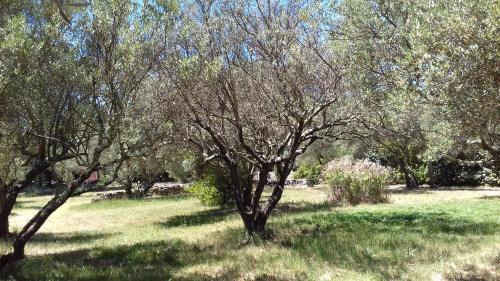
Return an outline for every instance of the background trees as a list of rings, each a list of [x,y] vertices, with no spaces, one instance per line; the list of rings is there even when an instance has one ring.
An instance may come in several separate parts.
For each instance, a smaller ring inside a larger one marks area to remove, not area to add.
[[[395,160],[397,167],[404,173],[407,187],[415,187],[419,184],[415,179],[415,170],[421,165],[452,150],[454,144],[468,138],[469,145],[475,143],[490,153],[490,159],[495,159],[498,135],[498,116],[498,79],[492,77],[498,72],[494,46],[497,39],[493,34],[497,28],[493,23],[495,10],[493,1],[483,1],[479,3],[411,1],[360,1],[352,0],[333,4],[333,13],[339,15],[330,22],[330,28],[333,35],[333,48],[343,57],[347,67],[346,81],[361,107],[360,121],[364,130],[358,131],[364,138],[369,137],[375,150]]]
[[[340,15],[332,21],[331,29],[334,47],[343,58],[347,66],[346,82],[355,96],[360,110],[360,126],[357,132],[364,137],[368,137],[377,150],[381,151],[394,160],[395,164],[404,175],[407,188],[414,188],[419,185],[413,170],[421,163],[419,157],[426,149],[426,136],[425,119],[428,115],[424,97],[422,97],[423,83],[419,66],[413,59],[412,53],[414,47],[410,37],[418,27],[419,17],[414,14],[418,4],[389,1],[354,1],[345,1],[333,6],[334,12]]]

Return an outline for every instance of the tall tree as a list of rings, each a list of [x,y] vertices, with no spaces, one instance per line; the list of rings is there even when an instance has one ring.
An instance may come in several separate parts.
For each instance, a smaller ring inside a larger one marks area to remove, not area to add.
[[[423,4],[420,13],[425,14],[422,21],[421,26],[432,27],[413,34],[412,40],[420,43],[413,53],[413,57],[420,62],[420,69],[425,80],[425,89],[432,102],[441,106],[440,117],[448,121],[456,130],[456,134],[469,140],[470,144],[477,144],[488,153],[496,164],[497,169],[500,169],[500,63],[498,53],[498,47],[500,43],[498,18],[500,13],[498,2],[493,0],[483,0],[479,1],[440,1]]]
[[[279,201],[285,188],[285,181],[293,168],[296,158],[317,140],[329,136],[336,138],[350,118],[348,110],[343,103],[344,94],[341,79],[341,70],[327,48],[327,35],[321,31],[320,11],[321,7],[309,1],[197,1],[188,6],[184,30],[178,44],[179,48],[172,61],[177,67],[168,72],[169,78],[186,109],[187,138],[203,152],[207,160],[215,159],[225,166],[229,174],[232,194],[246,231],[247,239],[263,233],[269,216]],[[279,179],[272,189],[272,193],[265,203],[261,203],[261,197],[268,180],[268,174],[274,170]]]
[[[50,77],[51,73],[43,67],[55,63],[63,68],[67,65],[77,65],[81,72],[65,71],[66,75],[62,75],[63,83],[73,75],[77,76],[77,82],[72,88],[66,83],[48,86],[47,92],[57,91],[58,87],[64,88],[66,94],[74,99],[70,108],[74,129],[68,132],[64,131],[64,137],[49,137],[44,134],[40,135],[41,139],[48,139],[56,142],[56,147],[46,150],[58,152],[68,150],[73,154],[70,161],[84,168],[77,176],[68,180],[68,184],[61,190],[44,206],[27,223],[15,237],[12,252],[0,257],[1,268],[24,257],[24,247],[52,213],[58,209],[84,183],[91,173],[114,163],[105,163],[101,156],[113,146],[121,132],[126,109],[137,94],[143,82],[162,56],[164,48],[165,28],[170,22],[161,20],[164,15],[169,15],[171,7],[158,4],[144,6],[134,3],[110,0],[94,1],[72,17],[70,24],[53,21],[54,26],[64,25],[65,29],[60,28],[54,33],[41,32],[52,20],[45,20],[40,23],[33,23],[27,17],[23,21],[32,25],[33,30],[50,37],[49,43],[60,41],[66,51],[63,61],[51,61],[50,57],[40,56],[49,61],[41,65],[41,78]],[[34,8],[45,7],[42,3]],[[52,94],[44,98],[51,100]]]
[[[376,0],[372,1],[348,0],[333,4],[333,13],[337,15],[330,24],[333,47],[343,59],[347,68],[346,74],[349,87],[359,104],[361,125],[364,129],[362,134],[374,142],[378,148],[383,150],[394,158],[405,177],[406,187],[413,188],[418,186],[414,171],[413,158],[426,150],[426,130],[424,122],[427,115],[426,98],[422,96],[423,82],[418,62],[411,55],[413,48],[412,34],[418,26],[419,16],[416,12],[419,5],[402,1]]]
[[[12,157],[9,161],[2,163],[5,172],[1,174],[3,185],[0,192],[1,201],[0,218],[0,234],[5,236],[8,232],[8,218],[19,192],[31,183],[38,176],[54,164],[75,157],[75,152],[71,149],[74,145],[70,140],[77,131],[79,126],[77,122],[79,97],[74,93],[82,69],[74,61],[75,53],[64,40],[58,39],[66,28],[43,17],[44,6],[29,5],[12,16],[12,20],[3,26],[1,32],[3,39],[0,45],[0,56],[7,58],[3,62],[1,76],[5,82],[0,92],[4,105],[0,122],[0,140],[3,144],[1,153]]]

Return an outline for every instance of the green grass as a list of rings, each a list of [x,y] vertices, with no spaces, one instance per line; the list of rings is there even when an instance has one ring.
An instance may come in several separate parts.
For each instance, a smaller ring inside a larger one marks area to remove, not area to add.
[[[269,222],[272,238],[249,246],[241,246],[242,231],[240,219],[234,210],[203,207],[196,199],[189,197],[147,200],[126,200],[90,203],[91,194],[72,199],[51,217],[27,247],[27,258],[15,266],[8,274],[15,280],[332,280],[431,280],[439,275],[453,279],[476,275],[491,279],[498,278],[500,259],[500,189],[436,191],[419,193],[391,194],[389,204],[349,206],[332,206],[324,203],[325,195],[317,189],[291,189],[286,191],[283,200]],[[14,231],[22,226],[49,197],[21,197],[15,208],[11,224]],[[9,247],[5,240],[0,245],[4,251]]]

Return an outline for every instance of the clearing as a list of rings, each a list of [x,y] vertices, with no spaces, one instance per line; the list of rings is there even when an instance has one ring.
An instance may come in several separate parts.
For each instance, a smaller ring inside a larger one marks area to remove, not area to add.
[[[478,188],[473,189],[421,190],[413,192],[403,192],[397,188],[392,190],[389,204],[349,206],[332,206],[325,203],[326,196],[321,190],[308,188],[289,188],[267,226],[275,233],[273,239],[248,246],[241,246],[242,222],[233,210],[204,207],[193,197],[183,197],[141,200],[121,200],[90,203],[93,194],[72,198],[49,219],[27,247],[27,258],[15,267],[11,277],[16,280],[270,280],[438,280],[476,277],[486,280],[499,278],[500,260],[500,188]],[[32,197],[21,196],[15,208],[11,224],[14,230],[18,229],[51,197],[45,196]],[[10,245],[3,240],[0,245],[5,252]]]

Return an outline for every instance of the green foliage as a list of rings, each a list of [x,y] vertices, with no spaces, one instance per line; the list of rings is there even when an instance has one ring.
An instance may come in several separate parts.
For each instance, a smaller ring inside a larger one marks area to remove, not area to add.
[[[176,180],[182,182],[187,182],[192,179],[196,172],[196,168],[199,159],[188,152],[182,152],[176,151],[178,152],[172,152],[171,156],[167,158],[166,169],[169,175],[173,177]]]
[[[414,171],[417,182],[421,184],[430,182],[429,181],[428,169],[427,165],[424,164],[417,167]]]
[[[323,177],[328,191],[331,198],[334,202],[341,202],[346,201],[353,205],[361,203],[379,203],[387,201],[387,196],[385,186],[388,182],[390,178],[390,170],[378,164],[366,160],[360,161],[352,161],[346,158],[332,161],[328,163],[323,173]]]
[[[389,183],[392,184],[403,184],[405,180],[404,175],[399,169],[391,169],[389,179]]]
[[[500,186],[500,171],[495,170],[494,166],[493,168],[483,167],[478,176],[481,180],[481,184],[485,185],[494,186]]]
[[[216,176],[213,174],[208,174],[203,178],[196,181],[188,188],[188,192],[192,194],[198,198],[202,204],[209,206],[217,206],[223,204],[223,194],[218,190],[217,185]]]
[[[294,172],[293,177],[296,179],[306,179],[309,185],[315,185],[319,183],[321,179],[321,174],[323,167],[321,164],[309,164],[305,163],[305,164],[300,165],[298,169]]]

